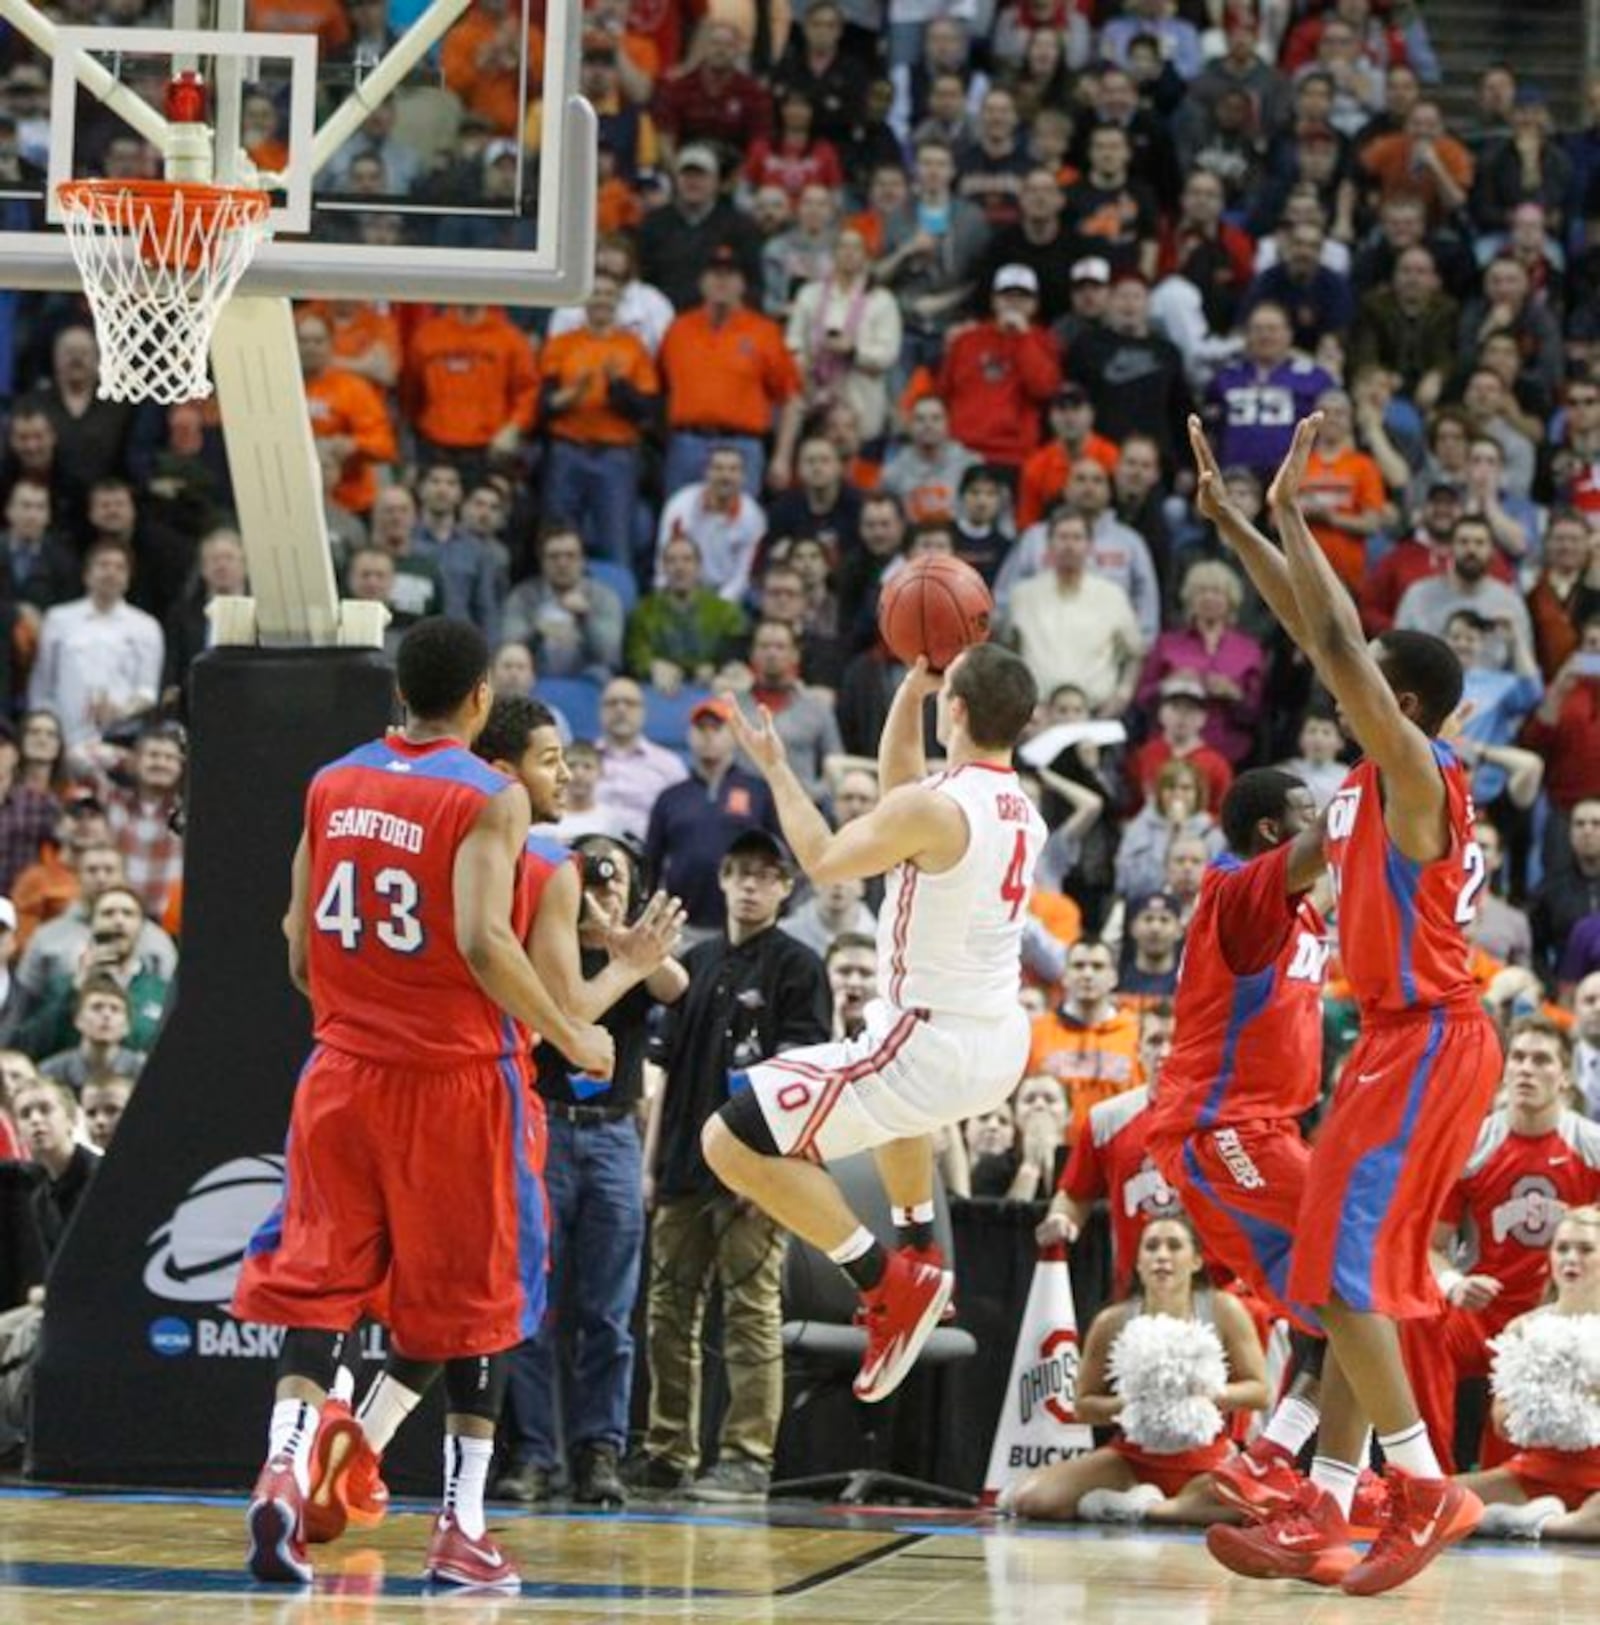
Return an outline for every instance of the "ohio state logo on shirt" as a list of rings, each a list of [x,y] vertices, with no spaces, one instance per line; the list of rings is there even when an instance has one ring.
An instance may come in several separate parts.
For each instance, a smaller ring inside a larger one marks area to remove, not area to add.
[[[1542,1250],[1548,1247],[1554,1230],[1566,1209],[1551,1178],[1538,1174],[1525,1176],[1517,1181],[1510,1196],[1491,1211],[1491,1224],[1494,1240],[1499,1243],[1509,1237],[1530,1248]]]
[[[1122,1199],[1124,1212],[1129,1218],[1141,1212],[1149,1219],[1171,1215],[1179,1210],[1179,1197],[1166,1181],[1147,1154],[1138,1170],[1122,1186]]]

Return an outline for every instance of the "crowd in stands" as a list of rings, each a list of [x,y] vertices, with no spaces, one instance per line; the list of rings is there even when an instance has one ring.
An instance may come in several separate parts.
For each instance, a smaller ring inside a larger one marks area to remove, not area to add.
[[[1219,802],[1242,769],[1284,763],[1327,802],[1351,754],[1314,676],[1192,507],[1185,419],[1203,415],[1234,499],[1254,514],[1301,415],[1323,413],[1306,486],[1307,516],[1371,632],[1414,627],[1446,637],[1467,667],[1470,709],[1458,747],[1472,767],[1481,859],[1473,942],[1484,998],[1506,1022],[1543,1010],[1574,1036],[1573,1106],[1600,1119],[1600,361],[1600,76],[1567,120],[1509,64],[1485,70],[1463,116],[1437,100],[1450,50],[1406,0],[795,0],[586,1],[581,86],[600,116],[602,235],[589,299],[559,312],[322,301],[296,312],[335,563],[347,596],[386,603],[393,635],[436,611],[472,619],[494,647],[496,689],[546,700],[570,744],[569,806],[554,833],[627,840],[703,940],[725,928],[723,865],[736,836],[778,827],[769,792],[736,756],[728,707],[765,705],[820,805],[842,822],[875,804],[877,736],[902,669],[876,635],[877,594],[908,558],[948,552],[974,565],[996,596],[995,632],[1028,659],[1045,694],[1023,776],[1053,829],[1031,907],[1025,997],[1036,1014],[1032,1056],[1014,1103],[953,1134],[940,1160],[952,1191],[1082,1208],[1093,1183],[1062,1183],[1097,1106],[1151,1082],[1140,1023],[1166,1021],[1201,874],[1222,845]],[[163,1006],[181,928],[184,673],[206,644],[206,603],[249,589],[213,405],[134,409],[97,399],[98,351],[80,301],[0,292],[0,895],[0,1042],[11,1089],[38,1070],[90,1106],[133,1082]],[[335,161],[339,189],[376,203],[506,197],[537,180],[537,119],[519,127],[520,5],[476,0],[425,75],[449,138],[419,151],[380,109]],[[799,886],[779,926],[827,964],[836,1028],[860,1024],[879,886]],[[9,30],[0,39],[0,168],[42,164],[41,60]],[[400,6],[250,0],[254,26],[313,12],[325,47],[350,58],[393,37]],[[425,229],[463,248],[513,246],[516,227],[367,210],[352,229],[376,243]],[[1355,1011],[1334,961],[1327,994],[1328,1076],[1355,1037]],[[78,2],[45,8],[77,22],[159,8]],[[125,134],[104,141],[106,171],[153,161]],[[257,133],[269,143],[282,111],[260,96]]]

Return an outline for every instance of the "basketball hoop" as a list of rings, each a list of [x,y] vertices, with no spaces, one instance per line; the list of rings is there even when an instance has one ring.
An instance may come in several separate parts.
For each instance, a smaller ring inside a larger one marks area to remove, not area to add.
[[[218,316],[270,231],[268,194],[260,190],[168,181],[74,180],[60,184],[56,193],[73,254],[92,309],[101,352],[100,397],[125,402],[154,401],[167,406],[212,395],[207,356]]]

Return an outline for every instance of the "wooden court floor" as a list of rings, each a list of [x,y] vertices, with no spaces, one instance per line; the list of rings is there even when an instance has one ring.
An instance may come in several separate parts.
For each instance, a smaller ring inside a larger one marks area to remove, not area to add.
[[[407,1503],[374,1534],[324,1549],[317,1585],[303,1592],[255,1586],[240,1568],[242,1502],[234,1498],[112,1495],[0,1490],[0,1625],[212,1625],[222,1621],[251,1625],[507,1625],[524,1620],[806,1621],[840,1625],[1071,1625],[1227,1625],[1272,1622],[1318,1625],[1394,1619],[1410,1625],[1584,1621],[1600,1620],[1600,1551],[1469,1544],[1390,1597],[1365,1601],[1298,1585],[1276,1586],[1233,1579],[1212,1564],[1196,1536],[1077,1530],[1025,1530],[968,1514],[858,1513],[800,1508],[721,1514],[662,1504],[614,1516],[493,1511],[493,1526],[521,1563],[526,1589],[519,1599],[431,1593],[418,1576],[429,1512]]]

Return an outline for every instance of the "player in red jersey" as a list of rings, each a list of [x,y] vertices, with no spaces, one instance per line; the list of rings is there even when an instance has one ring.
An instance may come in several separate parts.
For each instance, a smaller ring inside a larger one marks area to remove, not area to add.
[[[503,1352],[534,1330],[543,1292],[542,1212],[528,1124],[526,1046],[516,1024],[545,1033],[587,1071],[607,1076],[613,1052],[607,1033],[569,1018],[548,995],[524,953],[516,897],[517,865],[530,822],[527,792],[467,751],[489,713],[488,649],[470,625],[435,618],[410,629],[399,648],[397,680],[406,725],[323,769],[311,783],[285,923],[291,978],[312,1000],[316,1045],[296,1087],[283,1203],[251,1240],[231,1308],[241,1318],[286,1326],[266,1459],[248,1508],[249,1566],[258,1579],[302,1584],[312,1578],[304,1541],[304,1507],[315,1426],[347,1332],[366,1314],[387,1321],[407,1387],[419,1395],[442,1365],[449,1397],[444,1508],[435,1523],[426,1569],[441,1582],[515,1590],[521,1582],[483,1527],[482,1496],[504,1384]]]
[[[578,859],[567,847],[529,830],[518,865],[514,917],[548,997],[579,1021],[594,1021],[637,981],[653,974],[671,952],[681,928],[682,908],[673,898],[658,895],[630,927],[617,921],[606,934],[607,966],[585,982],[577,963],[578,918],[582,891]],[[348,1523],[370,1528],[383,1519],[389,1498],[381,1476],[381,1453],[423,1397],[415,1383],[432,1377],[398,1355],[387,1362],[354,1415],[345,1401],[333,1396],[323,1405],[312,1451],[304,1530],[314,1545],[337,1539]],[[477,756],[526,790],[534,824],[552,823],[563,814],[568,773],[553,713],[539,702],[521,696],[496,698],[473,748]],[[542,1096],[531,1090],[528,1096],[529,1164],[542,1180],[547,1143]],[[531,1052],[539,1037],[523,1030],[523,1048]]]
[[[1108,1203],[1112,1239],[1113,1295],[1119,1299],[1131,1291],[1140,1236],[1151,1221],[1180,1211],[1177,1195],[1157,1168],[1148,1150],[1160,1070],[1172,1048],[1174,1016],[1172,1006],[1164,1000],[1143,1012],[1139,1027],[1140,1068],[1148,1083],[1098,1103],[1089,1111],[1086,1131],[1078,1136],[1045,1216],[1035,1231],[1039,1246],[1076,1242],[1094,1201],[1104,1198]]]
[[[1351,1594],[1375,1594],[1401,1583],[1474,1528],[1483,1508],[1471,1491],[1443,1477],[1407,1380],[1395,1320],[1432,1313],[1439,1303],[1428,1254],[1435,1222],[1471,1149],[1500,1077],[1500,1047],[1469,970],[1466,930],[1486,871],[1472,834],[1473,814],[1466,773],[1440,734],[1461,701],[1461,664],[1443,641],[1420,633],[1386,632],[1368,649],[1355,608],[1304,521],[1297,500],[1321,414],[1302,422],[1268,496],[1283,552],[1232,511],[1216,464],[1196,419],[1190,431],[1201,473],[1200,506],[1238,553],[1257,588],[1335,698],[1345,727],[1366,753],[1328,808],[1326,849],[1336,888],[1342,962],[1361,1008],[1363,1033],[1340,1078],[1311,1157],[1288,1279],[1288,1298],[1316,1308],[1331,1346],[1324,1372],[1319,1449],[1311,1479],[1293,1505],[1254,1530],[1216,1529],[1207,1539],[1213,1554],[1237,1573],[1338,1583]],[[1356,1551],[1348,1518],[1371,1419],[1385,1451],[1390,1500],[1383,1527],[1365,1558]]]
[[[1490,1374],[1489,1340],[1542,1301],[1550,1282],[1550,1243],[1563,1211],[1600,1201],[1600,1127],[1571,1110],[1571,1037],[1549,1018],[1536,1015],[1517,1020],[1510,1031],[1505,1078],[1506,1104],[1489,1116],[1435,1231],[1433,1264],[1447,1306],[1433,1319],[1404,1321],[1402,1337],[1408,1372],[1440,1463],[1452,1472],[1458,1383]],[[1512,1452],[1486,1427],[1482,1465],[1493,1467]]]

